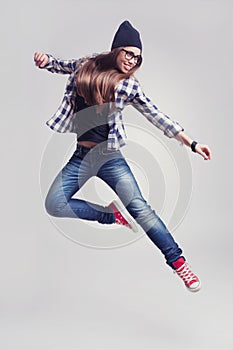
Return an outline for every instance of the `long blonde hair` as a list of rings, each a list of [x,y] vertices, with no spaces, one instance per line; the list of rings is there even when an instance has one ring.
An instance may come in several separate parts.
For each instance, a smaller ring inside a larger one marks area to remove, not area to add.
[[[84,98],[86,104],[91,105],[101,104],[115,101],[115,88],[117,84],[120,80],[125,79],[132,75],[138,69],[140,65],[134,67],[127,73],[123,73],[118,70],[116,60],[117,62],[117,57],[120,52],[123,48],[117,48],[108,53],[104,53],[100,54],[93,58],[90,58],[80,69],[77,74],[76,80],[77,88],[77,93]]]

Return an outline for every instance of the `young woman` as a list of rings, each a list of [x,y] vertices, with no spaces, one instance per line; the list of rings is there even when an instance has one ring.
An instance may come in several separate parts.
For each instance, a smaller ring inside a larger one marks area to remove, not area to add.
[[[138,110],[154,125],[163,131],[166,136],[175,138],[186,145],[207,160],[212,156],[208,146],[195,142],[183,132],[183,128],[160,111],[143,92],[138,81],[133,74],[139,68],[142,62],[142,45],[139,33],[128,21],[124,21],[119,27],[114,37],[110,53],[97,54],[76,60],[61,60],[40,52],[35,52],[34,59],[36,66],[44,68],[53,73],[69,74],[64,97],[60,106],[52,118],[46,122],[49,127],[58,132],[73,132],[77,134],[77,147],[72,157],[55,179],[47,195],[45,206],[48,213],[53,216],[60,217],[69,217],[97,221],[103,224],[120,224],[125,225],[136,232],[138,223],[163,254],[168,265],[181,277],[189,291],[195,292],[200,289],[200,280],[191,270],[187,263],[182,251],[162,221],[142,196],[137,183],[126,161],[121,153],[120,149],[125,143],[125,131],[122,116],[122,111],[126,105],[130,104]],[[113,201],[106,207],[72,197],[85,183],[91,176],[97,176],[107,183],[117,194],[123,204],[117,201]]]

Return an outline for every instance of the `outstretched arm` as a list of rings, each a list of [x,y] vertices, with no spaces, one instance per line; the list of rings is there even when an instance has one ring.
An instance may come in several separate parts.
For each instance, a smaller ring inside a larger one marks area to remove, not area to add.
[[[169,137],[173,137],[187,146],[191,147],[193,151],[199,154],[206,160],[211,160],[211,152],[210,148],[206,145],[197,143],[191,139],[188,135],[185,134],[182,127],[178,123],[173,121],[166,115],[161,112],[157,108],[152,102],[144,93],[141,88],[137,80],[135,83],[134,81],[136,93],[132,101],[132,105],[139,111],[153,124],[163,131],[165,135]],[[125,89],[127,91],[127,85]]]
[[[35,65],[39,67],[40,68],[44,68],[48,70],[53,73],[66,74],[70,74],[75,71],[76,67],[80,60],[70,59],[72,60],[65,60],[57,59],[50,55],[40,52],[36,52],[34,55],[34,59]]]
[[[129,95],[134,95],[131,101],[132,106],[145,116],[150,122],[164,132],[165,135],[170,138],[174,137],[180,132],[184,130],[182,126],[177,122],[173,121],[170,117],[161,112],[145,94],[142,90],[140,85],[138,81],[134,79],[127,84],[123,84],[123,86],[118,85],[121,89],[120,94],[124,96]],[[127,88],[129,91],[128,93]]]
[[[193,151],[199,154],[206,160],[210,160],[211,158],[211,152],[210,148],[206,145],[198,143],[195,145],[194,143]],[[175,136],[176,139],[184,144],[189,147],[191,147],[193,140],[187,135],[182,131]]]

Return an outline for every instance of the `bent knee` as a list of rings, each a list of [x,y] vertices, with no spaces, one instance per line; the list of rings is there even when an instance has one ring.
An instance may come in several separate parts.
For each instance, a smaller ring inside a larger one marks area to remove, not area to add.
[[[135,219],[138,217],[147,217],[153,213],[154,216],[154,211],[152,210],[150,206],[144,198],[140,198],[140,197],[138,198],[134,198],[126,207],[129,212]]]
[[[45,209],[47,213],[48,214],[52,216],[57,216],[58,211],[56,205],[54,201],[52,201],[47,197],[46,196],[45,205]]]
[[[47,213],[52,216],[56,217],[60,217],[62,212],[62,209],[66,206],[67,202],[58,197],[52,196],[48,194],[45,200],[45,208]]]
[[[146,222],[155,222],[158,218],[158,216],[154,209],[152,209],[150,205],[148,203],[142,196],[142,198],[138,197],[140,198],[135,198],[131,201],[127,207],[127,209],[133,218],[140,224],[142,224]]]

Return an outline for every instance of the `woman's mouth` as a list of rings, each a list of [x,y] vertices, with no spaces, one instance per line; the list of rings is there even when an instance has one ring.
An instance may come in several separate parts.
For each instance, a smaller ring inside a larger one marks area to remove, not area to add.
[[[128,71],[132,68],[131,65],[130,65],[126,63],[123,64],[124,69],[126,69]]]

